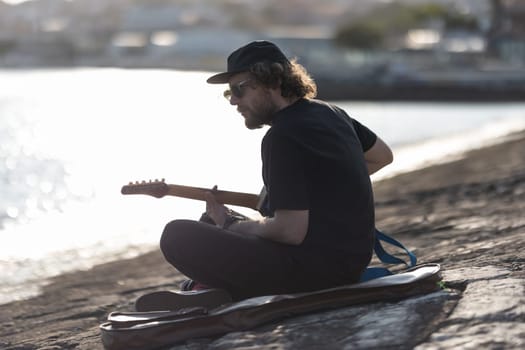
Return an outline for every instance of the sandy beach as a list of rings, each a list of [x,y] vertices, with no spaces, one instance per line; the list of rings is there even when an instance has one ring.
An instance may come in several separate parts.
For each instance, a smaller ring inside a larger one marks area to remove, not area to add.
[[[393,335],[384,329],[393,329],[401,320],[386,317],[388,310],[407,306],[407,302],[389,303],[351,307],[319,314],[289,319],[249,331],[175,345],[169,349],[245,349],[249,348],[296,349],[343,348],[353,345],[357,348],[455,348],[464,344],[480,348],[519,348],[525,344],[525,316],[523,291],[525,280],[525,131],[508,136],[504,142],[466,153],[461,159],[401,175],[375,183],[377,227],[399,239],[417,254],[420,263],[440,263],[448,290],[439,292],[430,299],[416,299],[418,314],[417,327],[403,326],[407,335],[396,334],[396,343],[392,343]],[[166,263],[159,252],[155,251],[133,259],[100,265],[88,271],[70,273],[53,278],[37,298],[0,305],[0,349],[11,350],[103,349],[98,327],[111,311],[131,311],[135,299],[141,294],[158,289],[174,288],[184,278]],[[348,328],[358,310],[362,314],[381,313],[385,320],[377,329],[381,332],[372,343],[357,339],[361,328]],[[313,332],[309,329],[322,319],[324,323]]]

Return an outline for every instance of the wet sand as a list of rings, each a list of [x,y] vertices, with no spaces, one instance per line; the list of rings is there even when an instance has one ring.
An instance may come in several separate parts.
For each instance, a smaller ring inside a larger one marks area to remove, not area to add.
[[[441,263],[445,277],[453,280],[450,285],[460,293],[466,288],[447,272],[470,268],[481,269],[490,268],[508,271],[505,276],[524,285],[525,277],[525,132],[512,135],[504,142],[485,148],[468,152],[462,159],[401,175],[375,183],[377,227],[399,239],[418,255],[419,263]],[[166,263],[159,252],[155,251],[133,259],[100,265],[88,271],[65,274],[52,279],[39,296],[26,300],[0,305],[0,349],[10,350],[33,349],[103,349],[98,326],[112,310],[131,311],[134,299],[143,293],[158,289],[173,288],[184,278]],[[445,327],[449,314],[448,310],[439,321],[434,320],[425,325],[427,332],[424,338],[412,337],[417,344],[426,341]],[[194,345],[183,345],[179,348],[221,348],[220,343],[210,340]],[[345,336],[343,328],[336,328],[322,330],[330,333],[327,337]],[[522,325],[523,310],[516,317],[504,320],[507,324]],[[508,340],[506,344],[523,344],[523,337]],[[247,344],[231,342],[226,348],[242,347]],[[261,337],[265,333],[249,333],[257,345],[257,334]],[[290,338],[288,344],[300,346],[294,338]],[[300,322],[300,318],[287,321],[288,325]],[[243,339],[243,333],[238,333],[235,339]],[[266,341],[266,348],[273,346]],[[415,344],[405,344],[410,348]]]

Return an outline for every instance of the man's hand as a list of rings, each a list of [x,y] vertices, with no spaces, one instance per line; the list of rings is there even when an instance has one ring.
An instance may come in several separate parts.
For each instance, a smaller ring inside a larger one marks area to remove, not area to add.
[[[217,186],[214,186],[210,191],[206,193],[205,197],[206,203],[206,211],[207,215],[213,219],[217,226],[223,227],[224,224],[229,215],[230,210],[225,206],[217,201],[213,193],[213,192],[217,190]]]

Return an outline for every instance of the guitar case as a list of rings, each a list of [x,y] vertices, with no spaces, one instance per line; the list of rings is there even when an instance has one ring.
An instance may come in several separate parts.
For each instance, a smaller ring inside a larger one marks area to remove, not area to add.
[[[140,350],[153,349],[178,343],[192,338],[215,337],[231,332],[247,330],[271,322],[298,315],[366,303],[398,300],[412,296],[436,291],[440,289],[441,274],[439,264],[427,264],[414,267],[403,272],[373,279],[369,281],[306,293],[262,296],[228,304],[209,310],[203,307],[186,308],[174,311],[130,312],[111,312],[106,322],[100,325],[103,346],[108,350]]]

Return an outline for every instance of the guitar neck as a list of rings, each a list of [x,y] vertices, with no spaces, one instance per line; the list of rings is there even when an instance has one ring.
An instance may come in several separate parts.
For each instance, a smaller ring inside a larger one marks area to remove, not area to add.
[[[225,204],[239,206],[253,209],[254,210],[258,210],[260,205],[260,196],[253,194],[238,192],[215,190],[214,194],[218,202]],[[168,190],[166,195],[174,196],[204,201],[205,199],[205,193],[210,191],[210,189],[188,186],[168,184]]]

